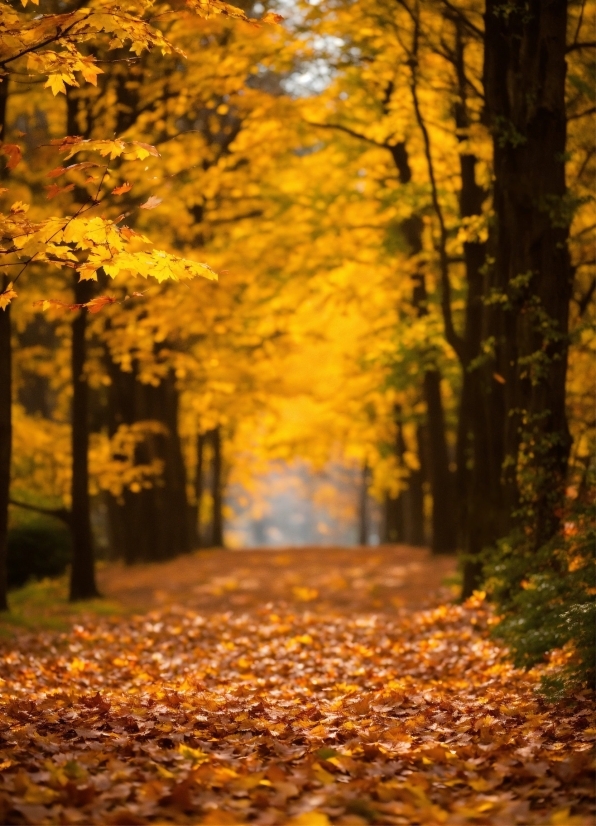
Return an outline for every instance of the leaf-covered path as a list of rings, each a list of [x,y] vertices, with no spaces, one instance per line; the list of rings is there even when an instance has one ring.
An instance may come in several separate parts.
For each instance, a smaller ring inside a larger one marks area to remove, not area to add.
[[[548,824],[564,826],[593,823],[593,703],[586,695],[565,706],[548,705],[533,693],[539,675],[516,672],[486,635],[490,618],[481,600],[462,607],[444,604],[423,611],[403,608],[390,589],[408,588],[385,568],[385,585],[370,585],[390,549],[339,552],[353,563],[339,570],[321,550],[301,558],[298,553],[263,556],[262,569],[268,576],[270,600],[263,599],[267,583],[254,567],[252,587],[243,589],[232,570],[249,559],[237,553],[193,559],[210,591],[201,591],[189,572],[180,582],[178,596],[194,593],[194,604],[175,602],[174,567],[166,581],[164,565],[137,569],[137,583],[163,605],[143,614],[116,619],[87,619],[67,633],[20,634],[16,642],[3,643],[0,667],[2,706],[0,720],[0,823],[86,823],[107,824],[186,823],[316,826],[375,824]],[[440,584],[436,560],[403,552],[396,568],[413,558],[419,567],[420,600]],[[115,572],[104,572],[104,588],[115,592]],[[121,597],[128,585],[120,579]]]

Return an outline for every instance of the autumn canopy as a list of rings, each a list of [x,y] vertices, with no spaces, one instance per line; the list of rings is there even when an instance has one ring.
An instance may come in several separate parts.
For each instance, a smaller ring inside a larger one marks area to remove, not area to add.
[[[219,0],[90,0],[0,0],[0,819],[1,823],[187,823],[328,826],[451,824],[583,826],[593,822],[595,630],[594,207],[594,0],[278,0],[229,4]]]

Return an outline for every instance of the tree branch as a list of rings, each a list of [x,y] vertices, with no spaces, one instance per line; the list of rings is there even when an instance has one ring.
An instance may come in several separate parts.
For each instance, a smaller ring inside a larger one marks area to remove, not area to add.
[[[64,508],[48,508],[17,501],[10,498],[8,503],[14,506],[29,510],[57,518],[69,525],[71,516],[70,512]]]
[[[468,30],[476,37],[481,40],[484,40],[484,32],[479,28],[457,7],[447,0],[443,0],[443,5],[447,7],[451,13],[460,19]]]
[[[305,121],[308,125],[325,129],[334,129],[345,133],[351,136],[369,143],[380,148],[391,150],[391,144],[376,141],[350,128],[340,124],[329,124],[307,121]]]
[[[577,42],[572,44],[566,48],[566,53],[569,53],[573,51],[580,50],[584,48],[596,48],[596,41],[586,41],[584,42]]]
[[[596,277],[594,277],[589,288],[583,297],[578,301],[578,305],[579,317],[582,318],[586,311],[589,305],[596,290]]]
[[[412,51],[412,57],[409,62],[411,77],[410,86],[416,119],[423,137],[424,150],[431,187],[431,198],[433,208],[438,220],[440,229],[439,244],[440,277],[441,285],[441,305],[446,339],[455,352],[461,364],[465,366],[465,349],[463,340],[457,333],[454,326],[451,303],[451,285],[449,273],[449,261],[447,253],[447,232],[442,209],[438,195],[438,189],[435,176],[429,132],[421,112],[417,88],[417,79],[416,75],[418,36],[418,20],[415,21],[414,44]]]

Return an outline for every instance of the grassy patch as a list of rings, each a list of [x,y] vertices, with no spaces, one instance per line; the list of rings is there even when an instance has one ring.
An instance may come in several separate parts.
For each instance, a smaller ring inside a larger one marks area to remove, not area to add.
[[[9,612],[0,614],[0,637],[12,637],[17,629],[36,630],[52,630],[61,631],[68,630],[73,624],[83,622],[94,617],[117,616],[126,613],[126,609],[114,601],[103,599],[96,599],[70,603],[68,599],[68,579],[64,577],[29,582],[21,588],[9,592]]]

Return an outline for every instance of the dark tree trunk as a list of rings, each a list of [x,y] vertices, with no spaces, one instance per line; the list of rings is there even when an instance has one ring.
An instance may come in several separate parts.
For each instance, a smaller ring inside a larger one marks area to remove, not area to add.
[[[211,478],[212,486],[213,518],[213,525],[212,540],[215,547],[224,548],[223,523],[223,473],[222,454],[221,427],[217,426],[211,433],[212,435],[213,457],[212,474]]]
[[[204,482],[204,462],[205,434],[198,433],[196,439],[196,445],[197,459],[195,475],[195,495],[196,505],[195,518],[197,541],[198,547],[204,547],[204,539],[202,527],[201,510],[203,498]]]
[[[90,511],[88,453],[89,445],[89,390],[85,373],[87,310],[79,310],[72,323],[71,362],[73,391],[71,440],[72,452],[71,508],[70,524],[72,537],[72,562],[70,584],[70,600],[90,599],[99,595],[95,579],[95,566]],[[80,109],[85,103],[70,87],[67,96],[67,134],[74,135],[80,131],[78,118]],[[75,270],[73,284],[75,303],[84,303],[90,300],[93,294],[93,281],[79,281],[79,275]],[[86,191],[75,190],[75,199],[84,204],[87,197]],[[85,136],[89,137],[91,125],[88,121]]]
[[[408,542],[415,546],[428,546],[427,530],[424,507],[425,487],[428,475],[427,465],[423,442],[424,438],[424,426],[418,425],[416,432],[416,443],[419,465],[419,469],[411,473],[409,490],[411,497],[411,506],[409,510],[410,522],[408,529],[411,533]]]
[[[0,312],[0,611],[8,610],[7,591],[7,558],[8,516],[10,488],[12,435],[12,363],[10,305]],[[8,95],[8,80],[6,76],[0,84],[0,135],[5,138],[6,122],[6,110]],[[0,281],[1,289],[5,290],[11,280],[7,275],[3,275]],[[0,177],[4,178],[6,173],[2,170]]]
[[[0,610],[8,610],[7,593],[7,568],[8,511],[9,507],[11,458],[12,426],[11,406],[12,370],[10,308],[10,304],[4,310],[0,310]],[[9,280],[5,274],[0,283],[3,290],[8,286]],[[5,86],[6,80],[0,87]]]
[[[397,542],[417,546],[424,545],[423,479],[422,466],[422,458],[420,458],[420,468],[416,470],[410,470],[408,476],[407,487],[399,492],[396,497],[386,496],[384,507],[383,541],[393,543]],[[395,452],[401,465],[406,448],[403,434],[403,427],[401,419],[401,408],[396,405],[395,412],[396,433]]]
[[[427,411],[427,441],[426,464],[432,499],[432,531],[431,548],[433,553],[442,554],[455,552],[457,547],[457,526],[454,496],[454,480],[449,468],[449,458],[446,435],[446,426],[441,393],[441,376],[439,370],[426,370],[423,379],[423,393]],[[419,274],[413,295],[413,302],[420,315],[425,315],[428,311],[426,306],[427,296],[424,276]]]
[[[361,480],[359,492],[358,519],[358,544],[362,546],[368,546],[369,524],[368,490],[370,470],[365,462],[361,472]]]
[[[432,523],[432,551],[437,554],[452,553],[456,550],[456,522],[453,497],[454,480],[449,468],[449,460],[445,432],[445,426],[440,387],[441,378],[439,371],[426,371],[424,377],[424,393],[427,406],[429,451],[429,469],[430,481],[433,498]]]
[[[72,324],[72,342],[71,357],[73,390],[71,443],[72,449],[71,515],[70,522],[73,543],[70,588],[70,600],[78,600],[99,596],[95,578],[94,553],[90,514],[88,455],[89,441],[89,392],[85,371],[87,310],[79,310]],[[78,273],[75,273],[74,280],[75,303],[84,303],[90,300],[93,290],[91,281],[78,281]]]
[[[159,432],[147,432],[142,442],[137,446],[135,461],[141,465],[156,460],[163,463],[163,473],[150,488],[135,492],[126,489],[119,500],[109,496],[108,503],[111,543],[114,554],[123,557],[128,564],[140,561],[152,561],[170,558],[191,550],[193,544],[186,487],[186,475],[178,426],[178,395],[173,374],[169,375],[156,387],[138,381],[136,368],[129,372],[124,372],[109,358],[108,367],[111,379],[108,408],[109,433],[113,435],[119,426],[145,422],[161,425]]]
[[[569,215],[566,207],[565,164],[566,132],[565,97],[567,3],[562,0],[513,0],[506,15],[499,1],[487,0],[485,19],[485,54],[484,81],[487,113],[494,141],[494,260],[486,286],[502,299],[484,309],[483,336],[495,338],[495,359],[482,369],[472,400],[472,409],[485,411],[473,433],[473,470],[469,549],[475,554],[523,521],[535,549],[548,540],[558,528],[570,443],[565,411],[568,316],[572,276],[568,248]],[[471,558],[463,595],[477,583],[481,560]]]
[[[433,503],[432,520],[432,539],[431,546],[433,553],[454,553],[457,547],[457,526],[454,508],[454,492],[449,466],[444,414],[440,389],[440,374],[438,370],[426,370],[423,381],[423,392],[427,409],[428,432],[430,441],[430,449],[427,457],[430,485]],[[402,231],[408,245],[410,256],[419,255],[423,248],[422,234],[423,230],[423,221],[419,215],[414,214],[408,219],[402,222]],[[428,314],[425,273],[420,269],[415,278],[412,301],[420,317]],[[403,145],[399,165],[396,161],[401,182],[408,182],[411,176],[406,147]]]
[[[405,533],[405,520],[407,505],[407,490],[402,490],[395,496],[386,495],[384,506],[383,542],[400,543],[406,542]],[[399,466],[403,466],[403,459],[405,451],[405,444],[403,435],[402,412],[400,405],[396,405],[394,409],[394,421],[396,429],[394,451]]]

